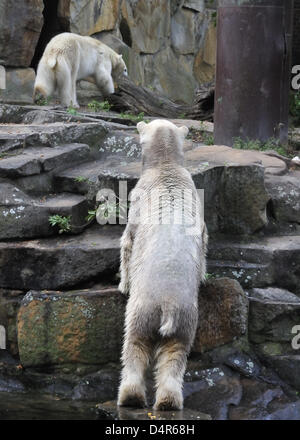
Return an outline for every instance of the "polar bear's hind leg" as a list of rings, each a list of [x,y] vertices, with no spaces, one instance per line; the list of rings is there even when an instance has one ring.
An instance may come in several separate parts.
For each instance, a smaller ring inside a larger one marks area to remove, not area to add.
[[[74,98],[72,90],[72,79],[71,70],[67,62],[61,57],[56,69],[56,76],[58,91],[60,98],[61,105],[64,107],[68,107],[71,105]]]

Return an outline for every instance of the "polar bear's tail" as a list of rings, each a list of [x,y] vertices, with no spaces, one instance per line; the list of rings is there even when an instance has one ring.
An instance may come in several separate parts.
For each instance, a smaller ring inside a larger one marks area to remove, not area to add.
[[[170,336],[176,332],[178,325],[178,309],[171,308],[167,307],[163,307],[162,310],[161,321],[160,325],[159,332],[163,337],[167,337]]]
[[[55,88],[55,73],[54,69],[56,65],[57,61],[56,56],[51,56],[51,57],[46,59],[46,60],[42,58],[38,66],[36,78],[34,88],[34,98],[39,94],[43,95],[44,97],[48,97],[54,94]]]

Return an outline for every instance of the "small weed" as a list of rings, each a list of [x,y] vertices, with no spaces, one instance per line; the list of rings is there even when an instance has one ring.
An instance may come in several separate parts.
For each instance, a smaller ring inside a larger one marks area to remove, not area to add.
[[[110,111],[111,107],[111,104],[106,100],[107,101],[100,102],[96,100],[92,100],[88,105],[88,108],[93,111],[96,112],[98,112],[102,110],[107,112]]]
[[[83,176],[79,176],[74,179],[75,181],[81,183],[79,182],[84,182],[88,181],[88,178]]]
[[[132,114],[128,113],[120,113],[120,117],[124,119],[129,119],[134,122],[137,123],[143,121],[148,122],[150,121],[145,120],[144,117],[145,116],[144,112],[142,112],[137,115]]]
[[[36,104],[40,106],[44,106],[49,105],[49,103],[51,99],[51,97],[46,98],[41,96],[41,97],[36,100],[35,103]]]
[[[129,205],[123,203],[121,204],[118,202],[115,203],[105,198],[104,200],[100,202],[98,206],[94,207],[96,208],[88,211],[88,215],[85,220],[89,223],[90,222],[97,218],[98,221],[101,220],[107,221],[110,217],[120,218],[118,219],[123,219],[127,218],[126,214],[128,209]]]
[[[78,113],[76,109],[74,107],[70,106],[69,106],[67,110],[68,113],[72,115],[77,115]]]
[[[49,222],[52,227],[59,227],[59,234],[61,234],[65,232],[69,232],[71,229],[71,216],[63,216],[57,215],[53,215],[49,217]]]
[[[185,119],[186,118],[186,114],[184,113],[182,113],[178,115],[178,118],[181,119]]]
[[[211,279],[215,278],[215,275],[208,273],[206,273],[205,276],[205,280],[207,281]]]
[[[277,152],[279,154],[283,156],[287,156],[287,152],[285,148],[281,145],[279,143],[276,139],[272,138],[265,142],[262,142],[258,140],[252,140],[250,139],[244,140],[238,137],[234,139],[234,143],[233,148],[247,150],[253,150],[262,151],[273,150]]]
[[[202,134],[203,142],[204,144],[209,145],[214,145],[214,136],[212,135],[206,134],[208,133],[204,133]]]

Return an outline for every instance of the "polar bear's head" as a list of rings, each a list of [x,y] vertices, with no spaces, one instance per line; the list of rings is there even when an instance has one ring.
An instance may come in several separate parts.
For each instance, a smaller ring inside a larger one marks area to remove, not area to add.
[[[113,79],[116,80],[123,75],[127,76],[128,75],[127,70],[127,68],[122,56],[123,55],[120,55],[116,54],[117,57],[113,65],[112,72]]]
[[[188,133],[188,129],[186,126],[178,127],[170,121],[157,119],[147,124],[144,122],[139,122],[137,125],[137,129],[140,135],[140,141],[142,148],[142,160],[144,168],[156,166],[162,163],[176,163],[182,165],[184,153],[183,150],[184,140]]]

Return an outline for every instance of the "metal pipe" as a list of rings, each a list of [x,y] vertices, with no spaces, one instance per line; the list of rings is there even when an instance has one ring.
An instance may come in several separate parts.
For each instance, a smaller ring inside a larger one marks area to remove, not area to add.
[[[291,46],[293,15],[293,0],[219,0],[217,30],[217,60],[214,123],[215,121],[215,143],[232,146],[235,138],[250,139],[265,141],[271,138],[277,138],[282,144],[287,143],[288,137],[288,100],[290,85]]]

